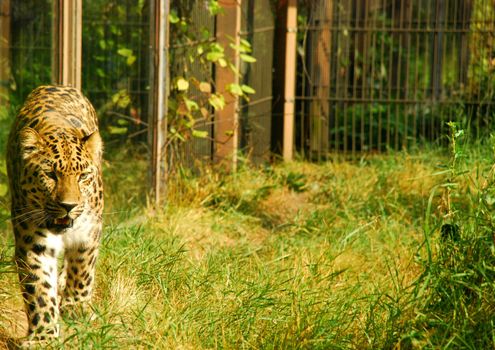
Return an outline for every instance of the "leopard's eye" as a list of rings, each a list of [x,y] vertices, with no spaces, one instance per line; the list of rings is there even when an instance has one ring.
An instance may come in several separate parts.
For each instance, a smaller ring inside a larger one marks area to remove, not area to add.
[[[90,172],[85,172],[81,174],[79,178],[80,181],[84,181],[85,180],[90,176]]]
[[[55,172],[53,171],[47,171],[45,174],[51,179],[56,181],[57,180],[57,176]]]

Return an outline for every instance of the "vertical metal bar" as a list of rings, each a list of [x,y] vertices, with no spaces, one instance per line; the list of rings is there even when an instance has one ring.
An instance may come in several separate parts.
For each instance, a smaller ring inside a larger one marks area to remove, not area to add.
[[[444,5],[443,14],[443,18],[441,24],[442,43],[441,70],[439,81],[440,87],[440,94],[441,102],[443,106],[441,114],[442,118],[441,121],[441,125],[439,130],[442,135],[447,122],[452,120],[452,108],[453,106],[451,102],[447,102],[447,99],[450,100],[446,90],[445,82],[443,81],[444,75],[444,70],[449,68],[449,63],[447,59],[448,32],[449,18],[449,0],[445,0]],[[446,109],[447,113],[444,112]]]
[[[341,37],[341,33],[340,33],[342,24],[341,17],[341,5],[340,0],[337,0],[336,10],[337,22],[336,30],[334,34],[336,38],[336,46],[334,51],[336,67],[335,68],[335,94],[339,99],[343,96],[341,89],[341,63],[340,56],[342,52]],[[335,127],[335,147],[336,153],[340,155],[340,151],[341,147],[339,133],[339,124],[341,109],[340,109],[342,102],[337,100],[334,105]],[[345,138],[341,143],[345,144]]]
[[[168,168],[167,150],[165,147],[167,143],[167,119],[166,115],[168,100],[168,39],[169,35],[168,22],[169,8],[170,4],[168,0],[153,0],[150,5],[150,80],[151,86],[149,100],[149,141],[151,150],[150,169],[150,189],[155,205],[159,205],[161,201],[161,196],[165,194]]]
[[[442,112],[442,106],[438,103],[441,97],[441,83],[442,69],[443,61],[442,63],[443,35],[443,28],[442,22],[443,20],[444,0],[437,0],[435,8],[435,24],[433,44],[433,59],[431,65],[431,81],[432,101],[437,112],[440,111],[440,129],[443,121]],[[434,137],[437,138],[439,131],[436,125],[432,124],[432,130],[434,133]]]
[[[434,116],[433,118],[434,113],[431,109],[433,108],[433,104],[431,98],[431,92],[429,89],[430,84],[430,80],[425,78],[424,72],[427,71],[427,67],[429,67],[429,70],[433,69],[431,66],[431,60],[428,59],[428,55],[430,52],[430,47],[431,35],[425,34],[425,38],[424,42],[425,44],[423,68],[423,73],[422,71],[423,79],[423,102],[430,105],[430,119],[429,121],[430,129],[428,132],[429,141],[433,140],[433,130],[434,126],[433,122]],[[426,0],[427,12],[425,24],[427,30],[432,30],[431,21],[431,10],[432,4]],[[426,134],[426,125],[427,123],[425,114],[423,114],[423,125]],[[429,77],[430,79],[431,73]]]
[[[365,110],[369,108],[369,104],[366,100],[367,95],[366,93],[368,64],[368,60],[369,36],[369,25],[368,21],[369,7],[370,1],[364,1],[364,14],[361,16],[362,20],[362,39],[363,43],[362,56],[362,63],[361,90],[361,95],[362,100],[361,117],[360,115],[361,123],[361,143],[360,147],[362,153],[364,151],[368,148],[365,146]]]
[[[375,2],[373,2],[374,6],[372,10],[373,11],[371,25],[371,30],[370,28],[372,39],[371,48],[371,69],[370,74],[369,93],[369,97],[371,101],[377,97],[375,89],[376,69],[375,65],[377,46],[377,18],[378,10],[376,6]],[[373,115],[373,110],[374,102],[370,102],[369,107],[369,139],[370,151],[373,146],[373,128],[374,118],[378,116]],[[379,145],[377,142],[377,149],[379,152]],[[379,128],[377,132],[380,132]]]
[[[311,98],[309,105],[308,125],[309,129],[309,139],[310,159],[320,161],[320,144],[321,140],[320,119],[321,117],[319,107],[321,102],[319,99],[319,79],[318,70],[319,68],[317,48],[320,35],[322,31],[320,23],[318,22],[319,18],[320,7],[323,3],[318,1],[310,7],[310,23],[313,28],[309,37],[310,53],[309,51],[310,63],[308,66],[308,72],[309,78],[308,82],[309,88],[308,92]]]
[[[456,5],[454,13],[455,13],[455,23],[454,28],[459,31],[455,36],[456,40],[455,46],[458,51],[462,50],[462,41],[464,26],[462,23],[463,22],[464,12],[462,9],[465,5],[459,0],[455,0]],[[457,74],[456,77],[456,89],[460,94],[465,101],[466,97],[463,81],[463,69],[461,61],[463,56],[459,54],[455,57],[456,61]],[[463,108],[463,113],[456,113],[458,122],[462,121],[465,116],[467,109],[465,104]],[[462,18],[460,16],[461,14]]]
[[[332,92],[333,86],[334,81],[332,79],[333,73],[337,65],[336,62],[332,60],[332,54],[335,49],[333,45],[334,41],[334,36],[335,34],[333,30],[334,24],[334,5],[335,1],[331,0],[327,5],[327,9],[326,10],[328,21],[329,40],[328,44],[329,44],[327,60],[332,63],[328,72],[328,94],[327,98],[330,96],[335,96]],[[327,123],[327,129],[326,134],[328,135],[327,152],[327,161],[330,156],[332,151],[332,147],[333,143],[331,130],[337,118],[336,114],[334,109],[335,103],[334,101],[328,101],[328,107],[329,119]]]
[[[342,21],[340,29],[343,29],[342,37],[343,37],[343,47],[341,51],[344,55],[345,59],[343,60],[345,64],[344,72],[342,81],[343,87],[343,116],[344,114],[343,123],[344,132],[343,135],[343,143],[344,145],[343,150],[344,156],[347,156],[348,148],[348,117],[347,113],[348,109],[349,77],[349,71],[350,69],[349,64],[350,54],[349,49],[350,42],[349,35],[348,31],[346,36],[345,30],[350,26],[349,1],[344,1],[341,5],[341,15],[346,17],[343,18],[346,27],[342,27]]]
[[[403,95],[405,100],[411,100],[410,95],[410,87],[409,89],[411,83],[410,78],[411,68],[410,64],[411,58],[411,38],[413,9],[413,5],[411,0],[406,0],[405,5],[406,6],[405,13],[406,22],[407,26],[405,34],[406,36],[405,41],[406,49],[405,66],[404,70],[405,74],[404,91]],[[404,119],[405,129],[403,143],[404,147],[408,147],[409,131],[409,117],[412,110],[414,109],[414,105],[406,104],[404,110]],[[414,141],[415,137],[415,130],[413,126],[413,128],[411,137]]]
[[[284,126],[283,149],[283,156],[286,161],[292,160],[294,155],[294,135],[295,117],[294,113],[295,109],[295,99],[296,61],[297,39],[297,0],[288,0],[287,17],[287,31],[286,38],[287,42],[286,57],[286,75],[284,101]]]
[[[397,41],[399,47],[398,52],[396,64],[396,79],[395,86],[396,90],[394,96],[397,101],[395,104],[395,125],[396,123],[395,132],[395,149],[398,150],[399,148],[400,119],[401,112],[399,107],[403,107],[400,102],[402,98],[401,83],[401,76],[403,44],[403,37],[404,35],[403,28],[404,0],[399,1],[398,18],[398,26],[394,29],[399,32],[397,35],[398,40]],[[394,23],[396,20],[394,18]]]
[[[495,46],[495,35],[493,35],[494,30],[495,26],[495,7],[492,2],[492,7],[491,16],[487,24],[490,41],[490,43],[488,47],[493,49]],[[488,96],[492,96],[492,100],[495,92],[493,84],[489,84],[490,89],[489,94]],[[490,74],[489,81],[494,81],[495,77],[495,73],[493,69],[489,70]],[[487,106],[487,115],[492,115],[491,110],[492,108],[493,110],[493,104],[488,103]]]
[[[469,44],[471,35],[469,31],[470,27],[470,22],[472,14],[474,4],[474,0],[461,0],[463,5],[461,13],[462,19],[462,30],[460,52],[459,54],[460,58],[461,76],[460,80],[462,84],[466,84],[467,82],[468,71],[469,65],[468,66],[469,58]]]
[[[311,118],[305,114],[307,106],[311,107],[312,101],[307,102],[305,98],[302,98],[300,102],[300,148],[301,156],[305,159],[311,156],[311,150],[306,155],[306,139],[307,137],[311,138],[311,134],[307,130],[307,120]],[[305,32],[304,47],[303,49],[305,54],[301,58],[303,66],[306,67],[308,62],[307,61],[308,52],[312,49],[308,47],[307,38],[309,30],[308,27],[304,28]],[[301,81],[301,91],[303,97],[307,96],[307,91],[308,79],[305,72]],[[310,148],[311,148],[311,140],[309,140]],[[307,26],[310,23],[306,23]],[[302,28],[298,28],[298,32],[299,30]]]
[[[354,5],[353,7],[355,10],[354,16],[350,15],[350,38],[351,42],[350,46],[352,50],[351,54],[353,58],[352,63],[353,63],[352,70],[353,73],[352,78],[352,100],[354,101],[352,105],[352,157],[355,158],[356,148],[356,107],[359,105],[355,102],[357,98],[357,75],[358,69],[359,41],[358,39],[360,35],[357,30],[357,24],[359,21],[361,7],[357,2],[360,0],[354,0]],[[351,22],[354,20],[354,23]]]
[[[493,33],[494,28],[495,12],[495,5],[492,1],[490,16],[485,23],[485,33],[488,37],[488,41],[486,46],[488,51],[487,56],[492,57],[493,53],[494,44],[495,40]],[[493,100],[494,93],[494,89],[493,84],[488,84],[488,90],[485,94],[484,99],[486,105],[486,109],[485,116],[488,118],[490,111],[490,109],[494,106],[487,101],[487,97],[491,97]],[[494,81],[494,73],[492,68],[489,72],[489,77],[488,81]],[[492,53],[489,52],[491,47]]]
[[[452,31],[451,35],[452,39],[451,41],[448,41],[453,49],[452,53],[460,49],[460,43],[458,29],[459,31],[458,14],[458,8],[459,0],[453,0],[453,10],[451,16],[452,21],[449,25],[449,27]],[[450,61],[455,60],[454,62],[451,62],[451,69],[457,70],[455,76],[456,80],[453,84],[453,88],[462,95],[460,84],[459,63],[457,60],[460,56],[449,53],[450,57]],[[454,112],[454,119],[457,123],[461,120],[461,116]]]
[[[303,158],[306,159],[306,157],[311,157],[311,150],[306,153],[307,137],[311,138],[311,134],[308,132],[307,128],[310,117],[306,115],[306,108],[311,106],[312,102],[302,98],[300,102],[300,151]],[[308,78],[306,73],[306,69],[308,62],[308,52],[310,52],[311,48],[308,44],[307,38],[311,35],[310,33],[310,29],[308,29],[309,22],[305,22],[304,37],[303,46],[304,54],[301,58],[304,71],[303,77],[301,83],[301,88],[302,96],[304,97],[308,95]],[[285,34],[286,32],[287,20],[284,24]],[[311,148],[311,140],[309,140],[309,148]],[[285,7],[285,17],[287,14],[287,10]],[[300,26],[297,30],[301,30]],[[286,41],[286,36],[283,40]],[[284,66],[285,64],[285,56],[284,59]],[[278,0],[283,2],[285,0]],[[285,50],[287,49],[285,46]]]
[[[390,45],[388,52],[389,67],[388,72],[388,80],[387,99],[390,101],[392,98],[392,85],[394,84],[393,79],[394,62],[393,61],[393,45]],[[391,107],[392,102],[387,102],[387,147],[390,148],[391,144],[391,111],[392,105]],[[392,43],[394,43],[395,35],[394,25],[395,19],[395,2],[392,2],[391,6],[392,6],[390,26],[390,30],[392,39]]]
[[[385,43],[383,39],[383,36],[385,32],[385,18],[387,18],[386,13],[386,0],[383,0],[381,5],[382,29],[381,33],[382,39],[381,37],[380,52],[380,82],[378,86],[378,93],[379,99],[383,99],[383,81],[384,77],[382,75],[385,68]],[[381,152],[383,142],[382,137],[382,127],[383,129],[382,116],[383,118],[382,108],[379,109],[378,116],[378,151]]]
[[[416,27],[417,31],[415,34],[415,40],[414,73],[413,91],[411,99],[415,101],[419,100],[418,91],[418,82],[419,78],[418,76],[419,72],[420,52],[420,46],[422,41],[420,39],[421,34],[420,30],[422,27],[422,12],[423,8],[422,3],[423,0],[417,0],[419,1],[417,9],[417,13],[416,18],[417,23]],[[413,127],[413,138],[414,146],[416,146],[418,142],[418,111],[419,107],[417,102],[414,102]],[[424,137],[424,129],[423,132],[419,132],[420,136]]]

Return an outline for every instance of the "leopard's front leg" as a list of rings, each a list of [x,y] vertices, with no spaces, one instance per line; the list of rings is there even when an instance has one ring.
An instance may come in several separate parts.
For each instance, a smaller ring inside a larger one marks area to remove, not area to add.
[[[96,243],[91,245],[72,247],[65,250],[64,265],[64,269],[65,285],[63,291],[61,291],[62,301],[62,307],[63,307],[77,303],[85,303],[89,301],[92,295],[95,277],[95,269],[98,252],[98,245]]]
[[[17,265],[22,292],[26,308],[28,323],[28,334],[31,338],[38,339],[48,339],[58,337],[59,333],[58,321],[59,315],[57,296],[57,257],[61,249],[61,238],[45,230],[40,230],[36,229],[16,236],[15,260]]]

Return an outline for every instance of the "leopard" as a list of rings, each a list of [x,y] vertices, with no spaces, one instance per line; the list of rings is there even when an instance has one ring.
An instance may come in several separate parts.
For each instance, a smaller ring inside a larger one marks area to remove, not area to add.
[[[7,143],[7,166],[11,203],[11,220],[14,238],[14,261],[19,279],[28,325],[25,341],[43,341],[60,339],[60,316],[63,308],[90,304],[95,284],[95,272],[103,226],[103,191],[102,170],[103,142],[99,131],[97,115],[93,106],[80,90],[70,86],[44,85],[36,88],[28,96],[13,121]]]

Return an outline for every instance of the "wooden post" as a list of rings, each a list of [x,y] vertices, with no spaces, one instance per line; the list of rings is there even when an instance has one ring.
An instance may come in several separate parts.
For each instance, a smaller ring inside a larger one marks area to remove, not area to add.
[[[161,201],[161,195],[165,192],[167,169],[166,145],[167,139],[167,117],[166,117],[168,94],[168,50],[169,38],[168,20],[170,4],[169,0],[153,0],[150,5],[150,81],[149,104],[149,132],[148,134],[151,153],[150,166],[150,184],[151,194],[155,205],[159,205]]]
[[[55,45],[52,75],[52,79],[55,83],[75,87],[81,89],[81,70],[82,48],[82,0],[57,0],[54,2],[55,22],[54,29]]]
[[[329,132],[330,110],[330,104],[328,99],[330,95],[330,76],[332,60],[331,59],[331,34],[332,22],[333,0],[320,1],[315,11],[316,23],[320,28],[317,33],[316,47],[311,49],[316,50],[316,60],[314,69],[316,74],[315,80],[316,90],[317,100],[311,102],[311,113],[310,118],[312,125],[310,139],[311,156],[319,160],[322,158],[327,159],[329,148]]]
[[[234,72],[229,68],[225,68],[221,67],[217,64],[215,68],[216,73],[215,78],[217,91],[223,94],[225,99],[226,104],[223,110],[215,112],[215,161],[220,162],[231,161],[226,163],[227,167],[235,171],[237,164],[237,156],[239,140],[239,110],[238,112],[239,101],[238,97],[227,92],[227,86],[230,84],[239,84],[239,75]],[[240,62],[239,52],[230,47],[231,42],[238,47],[240,45],[241,15],[241,0],[226,0],[221,2],[224,9],[224,13],[217,16],[217,30],[216,28],[217,41],[221,46],[225,48],[225,53],[229,61],[233,62],[236,70],[239,72]]]
[[[296,59],[297,37],[297,0],[288,0],[287,15],[286,51],[285,66],[285,77],[284,104],[284,121],[283,144],[283,156],[284,160],[289,161],[293,159],[294,153],[294,135],[295,113],[295,97],[296,75]]]

